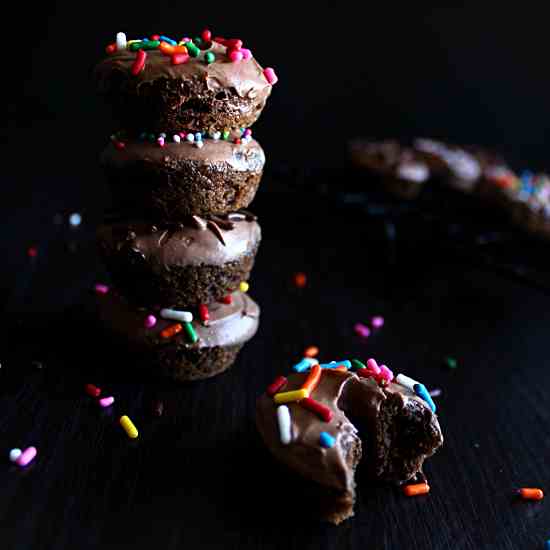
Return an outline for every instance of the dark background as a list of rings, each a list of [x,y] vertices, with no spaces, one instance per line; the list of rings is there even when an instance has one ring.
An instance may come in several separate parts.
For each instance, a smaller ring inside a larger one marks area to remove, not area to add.
[[[3,550],[77,548],[396,549],[538,549],[550,535],[548,504],[519,502],[513,491],[520,486],[550,487],[548,330],[550,303],[547,245],[513,230],[500,215],[445,189],[434,190],[412,207],[370,196],[366,202],[346,193],[345,140],[356,135],[405,137],[425,135],[498,147],[516,167],[547,168],[545,141],[548,120],[547,19],[524,5],[428,9],[346,4],[310,6],[304,14],[289,4],[231,5],[175,3],[64,4],[22,5],[2,35],[11,44],[3,59],[5,108],[1,209],[6,233],[1,241],[0,458],[15,446],[37,445],[39,456],[24,472],[0,459],[0,546]],[[109,201],[96,160],[111,130],[95,97],[90,70],[119,29],[136,36],[160,31],[177,36],[202,30],[206,25],[216,33],[241,36],[263,65],[275,67],[280,79],[254,132],[268,154],[266,176],[252,208],[260,217],[264,236],[249,290],[262,307],[261,328],[229,372],[208,381],[179,386],[143,379],[127,356],[108,344],[95,320],[90,286],[107,278],[96,257],[93,231]],[[360,484],[355,518],[336,528],[307,519],[307,506],[289,487],[289,476],[272,462],[259,441],[253,423],[254,401],[276,374],[285,373],[307,344],[319,345],[323,360],[372,356],[442,392],[437,405],[446,445],[425,467],[433,492],[427,497],[406,500],[398,489]],[[95,382],[118,399],[112,411],[102,411],[81,391],[85,382]],[[385,327],[366,342],[354,336],[352,325],[377,313],[387,318]],[[129,413],[141,431],[137,442],[126,440],[115,419]],[[308,286],[299,291],[290,282],[295,271],[307,272]],[[163,399],[167,413],[157,420],[150,413],[152,399]],[[84,215],[80,228],[68,227],[70,212]],[[458,370],[444,368],[445,356],[457,357]],[[28,258],[28,246],[37,246],[37,258]]]

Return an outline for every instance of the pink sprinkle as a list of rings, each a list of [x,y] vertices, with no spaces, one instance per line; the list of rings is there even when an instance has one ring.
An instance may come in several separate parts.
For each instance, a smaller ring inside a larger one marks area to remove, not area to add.
[[[181,40],[184,42],[189,42],[192,40],[188,37],[185,37]]]
[[[249,49],[245,48],[241,48],[240,52],[241,51],[243,55],[243,60],[248,60],[252,58],[252,53]]]
[[[108,407],[114,403],[114,397],[110,396],[109,396],[107,397],[106,397],[99,399],[99,405],[102,407]]]
[[[278,82],[278,77],[277,77],[273,68],[265,68],[263,72],[263,73],[269,84],[273,85]]]
[[[156,325],[157,321],[156,317],[154,315],[150,314],[145,318],[144,325],[147,328],[151,328]]]
[[[185,139],[187,134],[184,132],[179,132],[179,136],[183,139]]]
[[[381,365],[380,368],[380,376],[389,383],[393,380],[394,376],[393,372],[385,365]]]
[[[96,284],[94,288],[95,288],[95,293],[104,295],[107,294],[109,292],[109,288],[107,285],[101,284]]]
[[[365,325],[361,323],[356,323],[354,326],[354,331],[360,336],[364,338],[367,338],[370,334],[370,329]]]
[[[248,137],[252,135],[252,132],[250,128],[249,128],[245,129],[245,130],[243,134],[243,137]]]
[[[164,147],[165,143],[165,141],[163,137],[162,136],[157,139],[157,142],[160,147]]]
[[[27,251],[28,256],[33,258],[37,256],[38,252],[37,248],[33,246],[31,246]]]
[[[242,60],[243,58],[243,54],[240,50],[236,50],[234,49],[230,51],[229,55],[229,59],[233,62],[238,62]]]
[[[37,454],[37,449],[33,446],[29,447],[24,451],[22,453],[16,461],[16,463],[20,466],[26,466],[35,458]]]
[[[380,316],[374,316],[373,318],[372,316],[371,323],[372,327],[376,329],[381,328],[384,324],[384,318]]]
[[[379,374],[381,373],[381,369],[378,365],[375,359],[371,358],[369,358],[366,364],[368,369],[378,375]]]

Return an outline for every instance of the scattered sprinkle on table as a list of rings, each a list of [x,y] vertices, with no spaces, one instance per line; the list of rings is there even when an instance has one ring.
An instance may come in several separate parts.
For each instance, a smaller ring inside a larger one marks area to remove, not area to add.
[[[302,272],[297,272],[299,273],[294,274],[293,279],[294,285],[298,288],[303,288],[306,286],[307,282],[307,278],[306,274]]]
[[[452,369],[456,369],[458,365],[456,359],[452,357],[446,357],[445,360],[445,364],[448,368]]]
[[[108,397],[104,397],[98,400],[99,405],[104,408],[106,408],[110,406],[114,403],[115,400],[113,396],[106,396]]]
[[[405,485],[403,489],[404,494],[409,497],[414,496],[423,495],[429,493],[431,487],[426,483],[421,483],[417,484]]]
[[[9,455],[9,460],[12,462],[16,462],[22,453],[21,449],[17,448],[14,448],[10,450]]]
[[[316,346],[308,346],[304,351],[304,357],[308,358],[312,358],[316,357],[319,353],[319,348]]]
[[[95,398],[99,397],[101,393],[101,389],[93,384],[86,384],[85,387],[85,392],[90,396]]]
[[[109,288],[107,285],[98,283],[94,287],[94,289],[97,294],[104,295],[108,293],[109,292]]]
[[[538,501],[544,499],[544,494],[542,490],[538,488],[522,488],[517,491],[520,496],[523,500],[536,500]]]
[[[69,224],[73,227],[77,227],[81,224],[82,220],[81,214],[77,213],[72,213],[69,218]]]
[[[439,388],[435,388],[429,391],[430,396],[434,397],[438,397],[442,394],[442,390]]]
[[[370,335],[370,330],[367,326],[362,323],[356,323],[353,328],[356,334],[363,338],[368,338]]]
[[[128,416],[124,415],[119,420],[120,424],[127,434],[129,438],[134,439],[138,437],[138,430]]]
[[[371,320],[371,326],[376,329],[377,329],[381,328],[384,324],[384,318],[381,316],[373,316]]]
[[[19,456],[16,460],[15,463],[20,466],[25,467],[33,461],[37,454],[37,449],[31,446],[24,450]]]

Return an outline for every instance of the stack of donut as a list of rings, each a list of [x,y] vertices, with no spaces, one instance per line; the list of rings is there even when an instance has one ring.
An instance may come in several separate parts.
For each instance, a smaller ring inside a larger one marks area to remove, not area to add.
[[[114,213],[98,230],[99,249],[115,284],[112,290],[98,296],[100,316],[108,330],[162,374],[181,381],[207,378],[230,368],[243,344],[255,334],[259,321],[259,306],[247,295],[249,277],[262,234],[256,217],[246,210],[256,194],[266,160],[260,144],[252,138],[251,125],[258,119],[277,79],[273,69],[263,69],[240,40],[215,37],[206,29],[198,37],[173,38],[161,35],[130,41],[120,32],[95,71],[98,87],[121,130],[114,134],[100,158],[113,196]]]
[[[364,171],[387,191],[401,199],[413,199],[417,197],[426,183],[436,181],[461,192],[476,196],[493,206],[503,209],[514,223],[532,233],[550,238],[550,178],[544,174],[535,174],[525,170],[519,177],[499,155],[478,147],[461,147],[430,139],[415,139],[411,145],[404,145],[396,141],[386,141],[376,142],[358,139],[350,142],[349,147],[352,164]]]

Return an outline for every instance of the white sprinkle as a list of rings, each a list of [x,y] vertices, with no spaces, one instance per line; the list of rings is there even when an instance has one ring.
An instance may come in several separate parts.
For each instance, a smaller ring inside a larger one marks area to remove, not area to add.
[[[215,140],[219,140],[221,137],[221,132],[217,131],[212,134],[212,138]]]
[[[165,308],[160,311],[161,318],[172,320],[191,323],[193,319],[192,313],[187,311],[180,311],[172,309]]]
[[[195,146],[198,148],[202,148],[204,145],[203,141],[195,141]]]
[[[419,384],[419,382],[405,375],[401,374],[400,374],[395,378],[395,382],[407,388],[411,391],[414,392],[414,386],[418,384]]]
[[[117,51],[119,51],[127,49],[127,39],[126,34],[122,32],[118,32],[116,36],[116,45]]]
[[[76,227],[80,225],[82,220],[81,214],[77,213],[72,213],[69,218],[69,224],[74,227]]]
[[[194,134],[190,133],[188,133],[186,137],[187,141],[192,143],[194,140],[195,139]]]
[[[291,420],[289,408],[286,405],[282,405],[277,408],[277,417],[279,429],[281,443],[285,445],[289,444],[292,440],[291,427]]]
[[[166,133],[163,132],[159,134],[159,136],[165,139],[166,137]]]
[[[177,143],[180,143],[181,141],[181,137],[179,135],[175,134],[173,137],[173,141]]]
[[[20,456],[22,453],[21,449],[17,448],[12,448],[9,454],[9,459],[11,462],[15,462]]]

